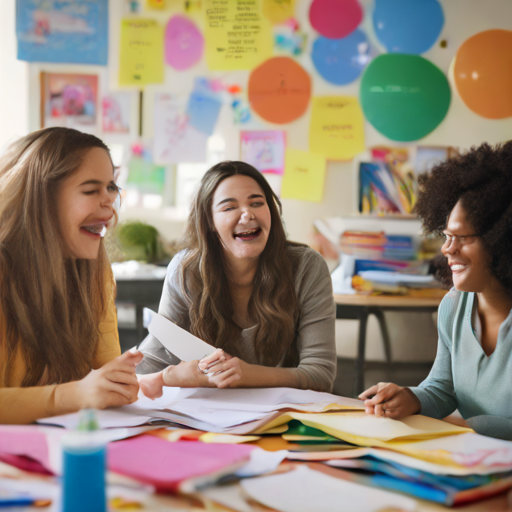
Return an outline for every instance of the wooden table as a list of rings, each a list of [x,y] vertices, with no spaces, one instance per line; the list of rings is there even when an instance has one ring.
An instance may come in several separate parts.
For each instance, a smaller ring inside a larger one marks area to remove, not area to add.
[[[387,296],[383,295],[377,296],[353,294],[355,295],[334,295],[336,306],[336,319],[359,319],[358,347],[355,363],[354,397],[364,391],[364,371],[367,325],[368,317],[373,314],[378,320],[382,336],[387,364],[392,362],[392,356],[390,340],[384,313],[385,311],[402,312],[426,312],[433,313],[437,310],[442,298],[421,298],[405,296]]]

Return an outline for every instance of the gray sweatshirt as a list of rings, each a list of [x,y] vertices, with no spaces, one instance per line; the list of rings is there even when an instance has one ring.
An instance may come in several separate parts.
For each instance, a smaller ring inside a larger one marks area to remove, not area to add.
[[[290,247],[289,251],[297,251],[300,258],[295,277],[295,287],[300,306],[300,322],[296,339],[300,360],[299,365],[292,370],[298,373],[302,389],[331,392],[336,373],[335,322],[335,307],[332,290],[332,283],[326,263],[317,252],[307,247]],[[173,258],[168,268],[159,309],[159,313],[186,330],[190,330],[189,307],[182,291],[180,271],[180,266],[185,250]],[[149,334],[138,348],[144,355],[144,360],[137,368],[137,373],[144,374],[156,372],[179,362],[177,358],[163,347],[159,341]],[[258,364],[254,349],[253,338],[256,326],[241,331],[239,350],[241,359],[250,364]]]

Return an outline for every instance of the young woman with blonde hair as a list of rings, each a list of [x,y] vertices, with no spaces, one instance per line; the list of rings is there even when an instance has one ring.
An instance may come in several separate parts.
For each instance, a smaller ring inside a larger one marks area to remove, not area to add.
[[[140,354],[127,353],[121,356],[117,330],[113,280],[102,237],[103,232],[115,218],[113,204],[118,195],[118,187],[114,184],[113,167],[107,147],[97,137],[66,128],[48,128],[30,134],[11,145],[0,161],[0,423],[29,423],[44,417],[73,412],[86,407],[102,408],[130,403],[136,400],[138,387],[134,366],[142,359]]]
[[[139,346],[145,358],[137,369],[137,373],[150,374],[140,379],[141,390],[152,399],[162,394],[162,386],[201,387],[290,387],[331,392],[336,370],[336,358],[334,332],[335,312],[330,275],[322,257],[307,246],[287,241],[281,218],[281,203],[262,174],[245,162],[229,161],[216,164],[204,175],[192,207],[183,244],[184,250],[175,257],[169,266],[159,309],[159,313],[218,349],[201,361],[180,362],[151,335]]]

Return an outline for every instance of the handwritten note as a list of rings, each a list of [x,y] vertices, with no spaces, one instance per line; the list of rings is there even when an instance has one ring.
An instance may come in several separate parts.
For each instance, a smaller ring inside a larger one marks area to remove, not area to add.
[[[316,153],[325,155],[326,159],[339,160],[350,160],[357,154],[364,151],[364,124],[363,115],[356,97],[334,96],[330,97],[313,97],[313,103],[309,134],[310,142],[310,151]]]
[[[291,198],[317,202],[322,201],[324,187],[326,162],[324,156],[303,151],[288,149],[286,152],[286,160],[285,173],[283,178],[281,194],[281,198]]]
[[[189,162],[206,162],[207,135],[190,126],[186,112],[186,99],[181,97],[167,93],[156,93],[154,105],[154,161],[159,164],[167,164]]]
[[[163,28],[155,20],[134,18],[122,20],[121,25],[119,85],[137,85],[142,86],[152,83],[164,83],[164,73],[163,64],[164,60],[163,43]]]
[[[261,0],[205,0],[206,26],[205,32],[206,48],[206,56],[208,67],[213,70],[251,69],[272,55],[273,39],[270,22],[262,16]]]

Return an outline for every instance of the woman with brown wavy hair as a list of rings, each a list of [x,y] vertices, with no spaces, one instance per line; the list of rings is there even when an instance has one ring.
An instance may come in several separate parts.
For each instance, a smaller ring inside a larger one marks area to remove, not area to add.
[[[142,355],[130,353],[121,356],[117,328],[112,275],[103,242],[102,235],[115,217],[114,202],[118,195],[118,187],[114,184],[113,167],[107,147],[97,137],[66,128],[48,128],[30,134],[11,145],[0,161],[0,423],[30,423],[40,418],[73,412],[87,407],[102,408],[130,403],[136,400],[138,388],[134,367]]]
[[[262,174],[245,162],[230,161],[217,164],[204,175],[192,207],[181,252],[174,258],[169,266],[158,313],[219,349],[202,361],[180,362],[150,335],[140,345],[144,358],[136,373],[151,374],[139,380],[145,394],[153,398],[162,394],[162,386],[201,387],[286,387],[330,391],[335,377],[336,359],[334,336],[335,309],[329,272],[322,257],[307,246],[287,241],[281,218],[281,203]]]

